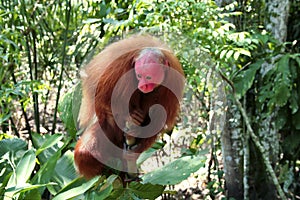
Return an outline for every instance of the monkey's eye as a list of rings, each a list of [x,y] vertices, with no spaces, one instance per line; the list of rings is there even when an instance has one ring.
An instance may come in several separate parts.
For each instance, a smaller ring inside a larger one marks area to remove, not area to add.
[[[139,79],[143,77],[142,76],[141,74],[137,74],[137,78]]]
[[[146,76],[147,81],[148,80],[151,80],[151,77],[150,76]]]

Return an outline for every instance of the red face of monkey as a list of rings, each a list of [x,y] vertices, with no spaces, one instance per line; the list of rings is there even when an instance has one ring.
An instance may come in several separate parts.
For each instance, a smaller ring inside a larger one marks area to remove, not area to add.
[[[138,80],[138,88],[141,92],[146,93],[152,92],[157,86],[161,84],[164,79],[164,62],[163,55],[160,50],[150,49],[144,49],[140,54],[136,60],[135,65],[135,73]]]

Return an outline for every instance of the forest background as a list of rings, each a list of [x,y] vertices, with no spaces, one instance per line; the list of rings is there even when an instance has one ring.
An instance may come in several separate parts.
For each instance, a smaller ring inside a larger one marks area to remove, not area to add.
[[[204,0],[168,0],[98,1],[58,0],[46,1],[2,0],[0,4],[0,93],[0,199],[156,199],[300,199],[300,53],[300,0],[220,0],[216,1]],[[172,134],[166,134],[148,151],[144,154],[141,163],[151,156],[157,158],[160,169],[147,172],[142,178],[143,182],[133,182],[126,188],[121,187],[115,174],[109,177],[97,177],[87,182],[77,176],[74,168],[72,151],[80,132],[76,128],[76,117],[80,103],[79,71],[92,57],[111,42],[125,37],[134,33],[148,33],[159,37],[171,46],[183,65],[186,77],[186,86],[180,119]],[[160,160],[174,158],[166,164]],[[190,184],[182,186],[185,181]],[[197,181],[188,182],[192,178]]]

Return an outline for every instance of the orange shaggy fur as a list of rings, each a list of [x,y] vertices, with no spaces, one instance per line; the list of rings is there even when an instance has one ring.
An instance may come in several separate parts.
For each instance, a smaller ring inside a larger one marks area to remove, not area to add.
[[[158,86],[152,93],[145,94],[137,90],[133,94],[128,105],[122,103],[123,99],[131,88],[137,88],[138,83],[134,73],[130,75],[131,79],[121,84],[122,87],[115,88],[115,85],[125,73],[134,68],[134,61],[142,49],[151,47],[160,49],[168,62],[170,67],[174,69],[183,76],[183,71],[180,63],[176,57],[168,47],[158,39],[148,35],[135,35],[126,39],[114,43],[108,46],[89,63],[84,69],[82,77],[82,89],[83,95],[79,118],[80,122],[80,127],[85,129],[75,148],[75,163],[80,174],[87,178],[91,178],[104,172],[105,166],[92,155],[96,154],[104,157],[109,155],[109,149],[106,149],[106,144],[102,144],[99,138],[98,131],[100,126],[109,140],[118,147],[122,149],[124,144],[124,140],[122,128],[118,127],[112,114],[111,103],[112,92],[115,89],[118,96],[119,108],[116,108],[118,112],[118,116],[125,122],[128,116],[122,112],[124,106],[128,106],[131,115],[137,109],[142,110],[144,115],[144,126],[149,122],[149,108],[154,104],[159,104],[163,106],[167,113],[167,117],[164,129],[172,129],[175,124],[179,109],[179,102],[177,97],[167,88],[163,86]],[[137,141],[137,148],[133,150],[138,154],[149,148],[155,141],[156,137],[159,131],[151,137],[147,138],[139,138]],[[183,81],[173,80],[172,76],[168,76],[167,70],[164,79],[166,83],[172,84],[182,93],[184,85]]]

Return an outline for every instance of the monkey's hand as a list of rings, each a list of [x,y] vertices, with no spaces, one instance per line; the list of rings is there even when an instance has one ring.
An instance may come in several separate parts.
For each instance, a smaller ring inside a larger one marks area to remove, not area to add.
[[[133,145],[131,144],[135,142],[131,142],[129,141],[133,138],[132,137],[138,137],[138,136],[140,133],[140,132],[139,128],[144,121],[145,117],[145,115],[142,111],[142,110],[137,109],[133,111],[133,114],[132,112],[129,118],[128,116],[128,120],[126,120],[124,129],[122,130],[126,133],[125,134],[129,136],[130,135],[131,137],[128,137],[129,142],[128,145]]]
[[[131,115],[132,121],[135,125],[140,126],[141,126],[141,125],[144,121],[145,119],[145,115],[142,110],[138,109],[135,109]]]

